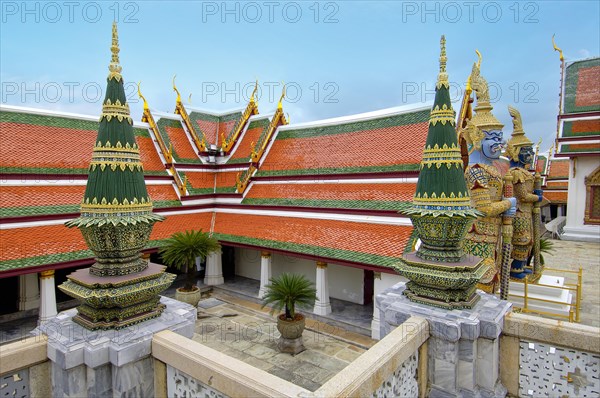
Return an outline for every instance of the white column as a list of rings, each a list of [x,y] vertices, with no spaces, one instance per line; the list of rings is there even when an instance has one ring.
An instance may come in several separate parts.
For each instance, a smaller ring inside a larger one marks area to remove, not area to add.
[[[19,311],[23,311],[40,307],[40,296],[37,273],[31,273],[33,274],[19,275],[19,294],[18,307]]]
[[[557,205],[557,217],[559,217],[563,216],[562,205]]]
[[[272,257],[270,252],[266,251],[261,251],[261,270],[260,287],[258,295],[258,298],[263,298],[266,292],[266,286],[268,285],[272,275]]]
[[[374,272],[374,277],[373,300],[373,316],[371,326],[371,336],[373,339],[380,340],[380,312],[376,304],[376,298],[378,294],[382,292],[381,273],[379,272]]]
[[[57,315],[57,309],[55,291],[54,270],[49,270],[40,272],[40,285],[41,299],[39,317],[40,322],[44,322]]]
[[[219,285],[224,283],[224,280],[222,272],[222,252],[219,250],[208,255],[206,259],[206,269],[204,281],[204,285]]]
[[[316,300],[313,312],[318,315],[326,315],[332,313],[329,296],[328,279],[327,264],[323,262],[316,262],[316,295],[319,300]]]

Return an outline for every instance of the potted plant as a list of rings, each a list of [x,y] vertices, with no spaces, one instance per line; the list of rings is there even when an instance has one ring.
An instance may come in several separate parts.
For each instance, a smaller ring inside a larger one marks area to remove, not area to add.
[[[282,338],[289,339],[296,339],[301,337],[305,326],[305,317],[301,314],[296,312],[296,306],[312,306],[317,299],[313,285],[304,275],[297,274],[284,273],[276,277],[270,278],[270,284],[266,286],[266,292],[263,298],[263,308],[268,305],[272,305],[271,314],[275,312],[285,310],[277,318],[277,328],[281,334]]]
[[[219,250],[221,246],[217,240],[201,230],[192,230],[188,231],[174,233],[170,238],[166,239],[165,243],[159,250],[163,260],[166,264],[186,273],[186,280],[183,288],[177,288],[175,299],[197,306],[201,296],[201,290],[195,285],[196,263],[196,258],[203,260],[211,253]]]

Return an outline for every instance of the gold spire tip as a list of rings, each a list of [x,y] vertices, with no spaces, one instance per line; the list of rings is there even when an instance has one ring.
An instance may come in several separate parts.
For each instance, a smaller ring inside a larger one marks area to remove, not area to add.
[[[559,52],[560,61],[564,61],[563,51],[557,46],[554,39],[555,35],[553,34],[552,38],[552,42],[554,50]]]
[[[256,79],[255,86],[251,95],[250,102],[254,102],[255,100],[255,96],[257,92],[258,88],[258,79]]]
[[[446,64],[447,60],[446,51],[446,46],[445,48],[446,43],[445,36],[443,35],[441,36],[440,45],[440,49],[441,47],[440,54],[440,73],[445,73],[446,71]]]
[[[141,83],[141,81],[137,83],[138,93],[138,97],[143,99],[143,108],[144,110],[148,110],[149,108],[146,100],[144,96],[142,95],[140,87]]]
[[[482,58],[482,54],[476,49],[475,51],[478,57],[477,66],[478,70],[481,66]]]
[[[179,103],[181,102],[181,97],[180,93],[177,88],[175,84],[176,73],[173,77],[172,81],[173,89],[177,94],[176,102]]]
[[[440,44],[439,73],[437,82],[436,87],[438,90],[442,85],[449,89],[449,85],[448,76],[446,70],[447,57],[446,54],[446,40],[444,35],[442,35],[440,40]]]
[[[117,24],[116,22],[113,22],[112,29],[111,59],[109,66],[109,79],[115,77],[118,82],[121,78],[120,71],[121,73],[122,68],[119,64],[119,50]]]
[[[283,87],[281,96],[278,103],[278,109],[282,109],[282,101],[284,98],[286,94],[286,88],[284,83],[282,82],[283,83]]]

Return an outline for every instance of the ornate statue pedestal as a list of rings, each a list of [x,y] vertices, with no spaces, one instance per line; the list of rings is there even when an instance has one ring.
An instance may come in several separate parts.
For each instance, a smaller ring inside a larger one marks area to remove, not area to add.
[[[79,299],[82,303],[77,309],[78,313],[72,320],[90,330],[103,329],[119,329],[129,326],[160,316],[165,307],[160,303],[158,294],[170,286],[176,275],[165,272],[166,267],[158,264],[148,263],[147,267],[140,272],[125,275],[105,276],[97,276],[90,272],[91,268],[79,269],[68,276],[68,281],[59,286],[60,290],[72,297]]]
[[[122,397],[128,396],[143,397],[154,397],[154,361],[150,354],[153,335],[164,330],[170,330],[189,338],[193,336],[197,313],[197,309],[187,304],[165,297],[160,297],[160,303],[164,308],[163,314],[156,318],[118,330],[103,330],[91,331],[74,322],[73,318],[77,315],[77,309],[62,312],[35,330],[34,333],[44,333],[48,339],[48,357],[52,362],[52,396],[61,397],[103,397],[107,396]]]
[[[411,301],[447,309],[456,309],[471,308],[475,306],[480,297],[476,294],[476,285],[486,271],[481,258],[473,256],[463,256],[462,260],[457,262],[441,262],[424,260],[418,257],[417,252],[411,252],[403,256],[400,262],[394,265],[398,273],[410,280],[404,293]]]
[[[380,312],[380,327],[381,339],[412,316],[419,316],[428,320],[430,332],[428,343],[428,377],[431,389],[426,395],[433,398],[440,397],[446,398],[455,397],[506,397],[507,390],[499,380],[499,337],[503,327],[504,317],[511,309],[512,304],[480,291],[475,292],[480,297],[472,309],[449,310],[411,301],[405,294],[407,287],[405,283],[399,283],[377,296],[375,305]]]

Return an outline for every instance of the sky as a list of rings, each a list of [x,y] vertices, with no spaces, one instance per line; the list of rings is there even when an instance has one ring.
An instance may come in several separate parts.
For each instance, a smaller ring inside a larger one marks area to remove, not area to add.
[[[0,1],[0,94],[2,104],[100,115],[110,57],[111,23],[117,21],[126,93],[134,120],[141,120],[142,106],[136,95],[136,83],[141,81],[141,89],[152,110],[173,112],[176,95],[171,88],[174,74],[185,105],[219,112],[246,106],[256,78],[259,82],[259,111],[264,114],[275,110],[284,82],[288,90],[283,106],[292,123],[349,115],[433,100],[438,67],[440,35],[445,34],[453,104],[458,113],[465,83],[479,49],[483,56],[481,74],[488,80],[496,117],[504,123],[505,139],[513,129],[507,107],[510,103],[521,111],[525,133],[535,142],[542,138],[541,151],[548,150],[555,136],[560,82],[560,60],[551,43],[553,34],[568,62],[600,55],[600,1],[502,1],[172,1],[70,1],[44,2]]]

